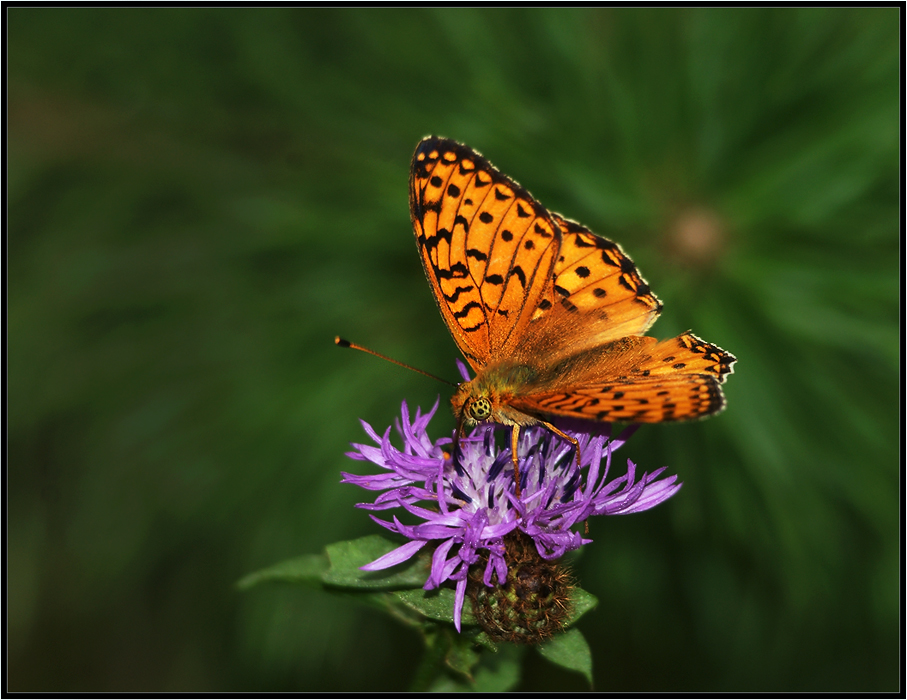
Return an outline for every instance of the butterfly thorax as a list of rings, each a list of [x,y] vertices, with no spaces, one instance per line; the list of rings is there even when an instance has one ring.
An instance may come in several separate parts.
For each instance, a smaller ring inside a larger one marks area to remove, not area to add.
[[[471,424],[487,422],[493,422],[505,425],[532,425],[538,421],[534,418],[509,406],[510,399],[517,395],[537,377],[537,371],[530,366],[511,362],[504,362],[490,366],[479,372],[473,380],[461,383],[451,400],[452,409],[460,424]]]

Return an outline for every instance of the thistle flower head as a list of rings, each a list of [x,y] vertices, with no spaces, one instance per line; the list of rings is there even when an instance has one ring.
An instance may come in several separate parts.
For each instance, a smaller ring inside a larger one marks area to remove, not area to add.
[[[423,415],[419,408],[412,419],[405,401],[396,427],[403,440],[402,450],[392,445],[390,426],[380,435],[363,420],[363,427],[375,445],[355,444],[347,456],[376,464],[383,471],[373,475],[343,474],[343,482],[380,492],[373,502],[357,506],[374,512],[402,508],[423,522],[413,525],[403,524],[395,515],[390,521],[371,515],[376,522],[410,541],[361,568],[376,571],[404,562],[430,543],[435,545],[430,574],[423,588],[434,589],[449,580],[456,583],[454,622],[459,631],[470,567],[483,562],[482,581],[488,587],[507,580],[508,570],[504,537],[516,531],[531,539],[541,559],[553,560],[592,541],[573,529],[591,516],[640,512],[667,500],[681,487],[675,476],[662,477],[663,468],[637,476],[636,464],[628,460],[626,474],[609,479],[613,452],[622,446],[635,429],[633,425],[616,437],[565,430],[579,442],[581,463],[577,466],[575,447],[539,425],[521,429],[518,448],[521,488],[521,498],[515,497],[514,475],[509,444],[500,448],[495,441],[501,427],[482,424],[461,438],[456,461],[450,458],[451,437],[431,440],[426,429],[439,404]]]

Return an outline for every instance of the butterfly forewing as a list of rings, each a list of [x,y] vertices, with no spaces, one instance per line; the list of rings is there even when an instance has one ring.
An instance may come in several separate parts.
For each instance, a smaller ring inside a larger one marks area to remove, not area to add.
[[[598,344],[626,336],[644,333],[654,323],[663,305],[652,292],[632,261],[624,254],[619,245],[593,233],[583,226],[554,213],[553,217],[562,232],[562,243],[553,273],[553,289],[561,300],[561,305],[569,311],[591,316],[590,322],[596,327],[587,329]]]
[[[476,370],[483,367],[493,358],[505,356],[521,341],[524,329],[538,305],[549,304],[551,268],[560,243],[559,230],[546,211],[524,189],[491,166],[485,159],[470,149],[447,139],[429,138],[419,144],[413,158],[410,186],[411,216],[426,275],[433,288],[439,308],[460,349]]]

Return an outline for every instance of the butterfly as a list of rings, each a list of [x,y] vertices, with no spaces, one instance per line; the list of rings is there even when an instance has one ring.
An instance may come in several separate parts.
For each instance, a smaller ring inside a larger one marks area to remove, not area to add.
[[[579,462],[579,443],[550,422],[558,417],[600,422],[655,423],[695,419],[719,412],[726,405],[721,386],[737,358],[688,332],[663,342],[644,335],[663,307],[620,246],[545,208],[530,193],[472,149],[447,138],[427,137],[418,144],[410,168],[410,209],[414,232],[426,276],[444,321],[476,376],[460,384],[450,403],[458,423],[457,440],[467,425],[492,422],[511,427],[511,443],[517,495],[520,489],[517,445],[520,428],[539,424],[573,444]]]

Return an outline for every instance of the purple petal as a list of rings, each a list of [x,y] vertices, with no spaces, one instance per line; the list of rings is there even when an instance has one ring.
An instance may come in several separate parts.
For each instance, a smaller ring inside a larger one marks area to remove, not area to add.
[[[370,563],[360,567],[361,570],[370,571],[382,570],[407,561],[425,545],[426,541],[411,541],[401,546],[382,556]]]
[[[360,420],[360,422],[367,435],[372,438],[373,441],[379,444],[383,441],[382,440],[375,431],[370,424],[363,420]]]
[[[432,558],[431,573],[425,585],[426,589],[438,587],[447,577],[443,575],[445,565],[447,562],[446,556],[454,544],[454,540],[451,538],[439,544],[434,551]]]
[[[458,633],[461,631],[461,617],[468,577],[464,577],[457,582],[455,597],[454,616],[454,621],[455,627]]]
[[[665,501],[674,495],[682,487],[682,482],[676,484],[677,475],[672,476],[649,485],[635,503],[620,514],[641,512],[649,509]]]

